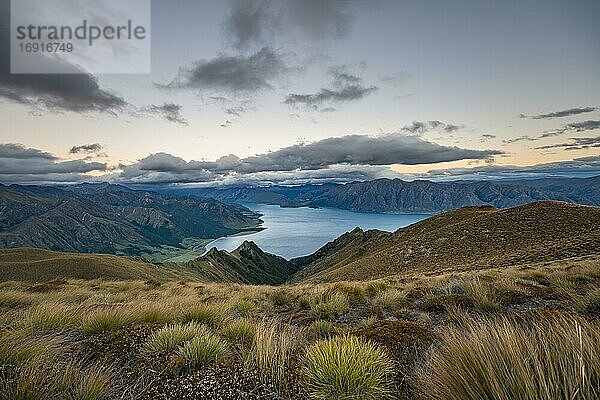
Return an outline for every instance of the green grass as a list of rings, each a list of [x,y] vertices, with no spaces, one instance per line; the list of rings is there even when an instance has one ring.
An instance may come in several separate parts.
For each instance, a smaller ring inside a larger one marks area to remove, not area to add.
[[[394,366],[392,361],[384,351],[373,344],[353,336],[343,336],[316,343],[308,349],[303,361],[302,375],[304,384],[307,392],[312,399],[326,400],[359,399],[371,400],[392,398],[392,375]]]
[[[120,329],[132,323],[133,322],[131,316],[128,311],[121,308],[112,308],[108,309],[104,309],[98,310],[86,315],[83,319],[82,324],[82,329],[85,334],[96,334],[108,331],[112,331]]]

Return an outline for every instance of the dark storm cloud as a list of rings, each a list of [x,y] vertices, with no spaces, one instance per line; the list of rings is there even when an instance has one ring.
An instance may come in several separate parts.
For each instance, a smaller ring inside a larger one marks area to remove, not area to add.
[[[449,124],[436,120],[421,122],[423,121],[414,121],[409,125],[402,127],[400,131],[407,132],[413,134],[423,134],[429,131],[436,129],[441,129],[446,132],[449,133],[455,132],[461,128],[459,125]]]
[[[329,74],[333,76],[332,88],[322,88],[317,93],[307,94],[296,94],[292,93],[287,95],[283,103],[294,106],[300,105],[314,109],[318,109],[318,105],[329,102],[346,102],[355,100],[359,100],[379,89],[375,86],[364,87],[362,78],[347,72],[344,67],[334,67],[329,69]]]
[[[586,137],[582,138],[572,138],[568,139],[572,142],[559,143],[536,147],[536,149],[543,150],[559,148],[566,150],[580,150],[594,148],[600,148],[600,137]]]
[[[16,182],[34,181],[39,182],[79,180],[83,179],[83,174],[94,171],[107,171],[107,165],[103,163],[93,162],[88,162],[84,160],[79,160],[61,161],[56,157],[46,152],[32,148],[27,148],[20,144],[0,144],[0,182],[5,182],[9,183]]]
[[[98,152],[102,149],[102,145],[98,143],[94,143],[92,144],[88,144],[73,146],[69,151],[70,154],[87,153],[93,153]]]
[[[271,81],[289,69],[281,56],[269,47],[263,47],[261,50],[249,56],[239,56],[222,55],[210,60],[197,62],[189,69],[182,68],[179,74],[166,88],[208,89],[235,93],[240,92],[254,92],[272,88]]]
[[[42,54],[37,54],[38,62],[46,64],[50,67],[54,66],[58,69],[72,72],[68,74],[10,74],[10,1],[0,0],[0,99],[33,106],[37,109],[51,109],[78,112],[114,112],[127,104],[122,98],[99,87],[96,77],[57,57],[48,57]]]
[[[350,16],[348,10],[350,3],[343,0],[284,0],[275,2],[267,0],[232,0],[230,10],[224,25],[225,34],[237,48],[246,48],[251,45],[271,43],[274,38],[283,36],[295,38],[299,35],[311,39],[322,40],[330,38],[338,38],[346,36],[350,30]]]
[[[596,107],[578,107],[574,108],[542,114],[530,116],[524,114],[520,114],[520,118],[541,119],[550,119],[555,118],[566,117],[586,113],[593,112],[599,109]]]

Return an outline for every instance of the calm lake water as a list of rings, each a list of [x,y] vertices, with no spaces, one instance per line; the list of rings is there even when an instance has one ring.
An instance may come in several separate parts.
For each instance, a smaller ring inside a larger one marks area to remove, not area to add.
[[[382,214],[358,213],[344,210],[327,208],[313,209],[305,207],[301,208],[282,208],[276,205],[252,204],[244,204],[249,208],[262,214],[263,225],[266,229],[256,233],[246,235],[221,238],[214,241],[206,246],[207,250],[213,247],[230,251],[234,250],[245,240],[252,240],[262,249],[267,252],[279,255],[287,259],[310,254],[342,234],[353,229],[358,226],[364,230],[377,229],[391,232],[431,216],[424,214]]]

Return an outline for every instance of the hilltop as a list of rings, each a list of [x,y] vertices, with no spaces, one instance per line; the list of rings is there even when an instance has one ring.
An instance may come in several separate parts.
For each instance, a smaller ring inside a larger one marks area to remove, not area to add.
[[[299,271],[292,277],[292,281],[324,281],[373,279],[400,274],[419,272],[428,273],[493,268],[597,254],[600,254],[600,208],[584,206],[552,201],[542,201],[508,209],[498,209],[491,207],[469,207],[437,215],[391,233],[356,229],[329,243],[313,255],[292,260]]]

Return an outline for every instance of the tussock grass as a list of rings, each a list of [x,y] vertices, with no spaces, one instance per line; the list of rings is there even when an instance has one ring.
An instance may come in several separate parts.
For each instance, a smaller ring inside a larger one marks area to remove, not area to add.
[[[185,311],[183,318],[183,322],[188,322],[193,321],[210,326],[217,327],[223,324],[230,316],[228,311],[223,304],[196,304]]]
[[[33,336],[31,329],[12,329],[2,332],[0,336],[0,363],[15,366],[23,365],[32,360],[52,355],[58,352],[59,348],[64,347],[64,342],[60,337],[53,335]]]
[[[272,384],[280,393],[285,392],[292,375],[290,374],[295,360],[296,354],[302,343],[292,328],[286,325],[279,325],[274,322],[268,321],[263,321],[258,325],[253,345],[245,360],[246,367],[250,369],[256,369],[260,371],[262,379],[267,383]]]
[[[168,353],[184,343],[191,340],[195,336],[209,333],[206,327],[195,322],[191,322],[186,324],[174,324],[166,326],[153,333],[144,344],[141,351],[146,354],[163,354]]]
[[[386,352],[368,341],[352,336],[343,336],[316,343],[309,348],[303,360],[302,375],[304,385],[309,396],[314,399],[364,399],[369,400],[392,398],[392,376],[394,365]]]
[[[399,307],[406,304],[406,293],[401,290],[395,289],[388,289],[378,293],[374,299],[374,303],[378,305],[387,310],[393,311]]]
[[[310,317],[316,320],[327,320],[335,318],[339,315],[344,314],[349,311],[349,306],[347,297],[336,293],[332,295],[327,299],[321,302],[312,305],[310,312]]]
[[[82,323],[82,329],[85,334],[96,334],[108,331],[116,330],[127,326],[134,321],[128,309],[114,308],[102,309],[94,311],[84,317]]]
[[[544,399],[591,399],[600,397],[600,328],[592,323],[566,316],[545,316],[534,321],[520,319],[502,318],[464,321],[462,326],[451,329],[443,335],[441,343],[432,350],[428,356],[425,369],[421,373],[421,381],[427,398],[450,400],[488,399],[511,400],[516,398],[525,400]]]
[[[31,324],[32,328],[44,332],[76,329],[81,323],[81,316],[80,311],[61,303],[46,303],[44,304],[39,304],[29,308],[24,318],[24,324]]]
[[[223,330],[223,336],[230,341],[240,343],[246,346],[251,346],[254,340],[256,333],[257,328],[256,324],[251,321],[247,319],[238,319],[228,324]]]
[[[275,291],[270,294],[270,299],[273,305],[277,307],[288,307],[292,305],[295,297],[291,291],[284,289],[280,289]]]
[[[249,316],[254,314],[258,312],[259,308],[256,303],[252,300],[246,298],[242,298],[235,302],[232,309],[244,316]]]
[[[15,400],[46,400],[50,399],[79,400],[109,400],[118,391],[114,384],[115,374],[113,367],[96,364],[86,367],[79,363],[71,363],[57,362],[51,359],[44,359],[24,366],[16,372],[16,376],[12,379],[7,379],[7,376],[0,376],[0,398]]]
[[[344,329],[336,325],[329,321],[322,320],[318,320],[312,322],[307,329],[307,335],[309,339],[316,340],[320,340],[329,338],[340,334],[344,332]]]
[[[200,332],[189,341],[184,343],[177,351],[178,355],[185,364],[192,368],[198,368],[226,361],[232,354],[228,344],[216,335],[211,333],[207,330]]]
[[[366,294],[370,297],[374,297],[375,296],[381,292],[385,291],[389,286],[387,282],[381,281],[373,281],[369,282],[365,289]]]

